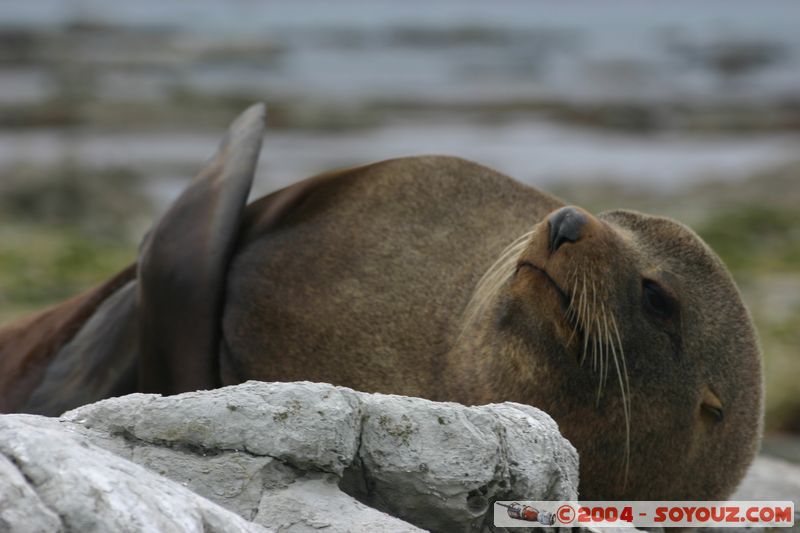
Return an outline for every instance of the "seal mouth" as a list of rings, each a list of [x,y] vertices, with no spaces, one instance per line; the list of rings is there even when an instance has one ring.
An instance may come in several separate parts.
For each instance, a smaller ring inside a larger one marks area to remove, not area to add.
[[[559,296],[562,309],[566,314],[571,299],[569,294],[558,285],[558,284],[550,275],[546,270],[526,260],[518,262],[515,272],[515,276],[522,268],[528,268],[542,275],[555,290]]]
[[[515,276],[521,269],[526,268],[531,270],[543,277],[559,296],[559,303],[563,314],[563,318],[573,332],[567,344],[571,344],[573,338],[577,335],[581,336],[585,335],[585,331],[577,313],[573,309],[573,296],[565,291],[552,277],[546,270],[538,266],[527,260],[522,260],[517,265],[515,272]],[[579,349],[576,353],[576,360],[580,363],[582,359],[582,354]]]

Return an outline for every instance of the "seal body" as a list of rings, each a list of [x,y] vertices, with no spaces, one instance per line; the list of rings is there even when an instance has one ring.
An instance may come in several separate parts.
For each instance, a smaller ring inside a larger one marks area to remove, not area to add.
[[[548,213],[562,205],[558,200],[479,165],[452,158],[426,157],[391,161],[343,172],[320,186],[278,224],[263,231],[256,220],[272,197],[250,205],[245,221],[245,230],[229,272],[223,330],[233,372],[226,382],[249,378],[268,380],[308,380],[329,382],[357,389],[452,400],[470,399],[469,385],[448,374],[447,356],[459,333],[462,315],[480,278],[512,239],[528,230]]]
[[[223,318],[222,377],[224,384],[248,379],[323,381],[367,391],[410,395],[469,404],[511,401],[535,405],[552,415],[581,454],[581,497],[591,499],[702,499],[727,497],[734,489],[755,454],[761,426],[760,355],[750,320],[732,281],[719,260],[690,230],[671,220],[621,210],[594,216],[578,208],[568,208],[580,224],[561,223],[562,235],[553,235],[553,220],[564,202],[480,165],[456,158],[421,157],[393,160],[325,176],[278,220],[261,218],[285,193],[281,191],[249,206],[229,273]]]

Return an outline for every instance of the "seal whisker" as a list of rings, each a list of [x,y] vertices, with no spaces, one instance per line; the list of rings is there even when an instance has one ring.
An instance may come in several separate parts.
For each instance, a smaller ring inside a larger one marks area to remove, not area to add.
[[[619,359],[621,360],[622,372],[620,370],[620,364],[615,350],[612,343],[615,365],[621,392],[623,404],[623,410],[625,418],[626,441],[625,448],[624,469],[623,490],[627,483],[629,474],[630,456],[630,387],[627,369],[624,354],[623,347],[614,316],[612,314],[611,321],[619,350]]]
[[[607,369],[606,365],[608,362],[608,347],[606,343],[604,326],[605,314],[604,304],[601,303],[598,312],[598,341],[601,347],[600,356],[599,375],[598,375],[600,386],[601,396],[605,381],[605,376],[607,373]]]
[[[606,345],[605,356],[606,354],[605,366],[605,370],[602,378],[602,382],[604,385],[607,381],[609,366],[609,358],[610,356],[608,347],[612,344],[612,340],[610,336],[608,321],[608,314],[605,307],[604,303],[602,307],[603,320],[603,324],[604,344]]]
[[[576,293],[578,284],[577,267],[573,272],[571,277],[574,276],[573,287],[570,296],[570,303],[567,311],[568,315],[568,319],[572,322],[572,332],[567,342],[567,346],[570,346],[578,331],[580,322],[579,307],[575,305]]]
[[[597,328],[595,336],[595,346],[597,347],[598,369],[598,386],[596,402],[596,406],[599,407],[600,401],[602,394],[604,366],[604,353],[605,349],[603,341],[602,330],[600,319],[600,314],[598,311],[595,315],[594,319],[597,325]]]
[[[584,330],[582,314],[583,298],[580,279],[576,269],[576,276],[575,280],[576,284],[575,291],[575,298],[577,299],[576,312],[576,320],[575,322],[577,334],[584,336]],[[578,341],[580,344],[578,345],[579,355],[579,364],[582,365],[585,354],[581,349],[582,342]]]
[[[590,338],[590,345],[592,357],[592,371],[596,372],[597,362],[596,338],[596,337],[592,335]]]
[[[519,254],[523,252],[529,239],[535,230],[531,230],[518,237],[503,250],[498,258],[485,272],[478,282],[470,300],[465,308],[459,339],[463,338],[464,334],[478,317],[482,315],[489,303],[500,287],[513,274]]]
[[[582,316],[581,321],[582,321],[584,337],[583,350],[583,355],[581,361],[581,366],[588,355],[588,343],[590,332],[590,327],[588,319],[588,299],[585,272],[583,275],[583,286],[581,300]]]
[[[575,288],[573,282],[573,287],[572,291],[568,294],[569,298],[569,302],[565,314],[569,320],[573,320],[575,316],[575,309],[574,300]],[[570,274],[567,278],[567,283],[572,276]],[[571,341],[572,336],[569,340]]]
[[[577,273],[577,269],[572,269],[566,279],[568,284],[570,279],[574,280],[573,281],[573,285],[572,290],[569,295],[569,303],[567,309],[567,313],[574,313],[575,309],[575,305],[574,298],[577,279],[576,275]]]
[[[592,297],[591,314],[592,332],[593,362],[592,370],[596,371],[597,355],[597,333],[594,327],[596,323],[599,329],[599,324],[597,321],[597,294],[594,280],[592,280]]]
[[[607,373],[608,358],[607,333],[607,326],[605,305],[601,303],[600,312],[598,315],[598,343],[600,346],[600,359],[599,382],[597,404],[599,406],[600,399],[602,395],[602,390],[605,384]],[[602,315],[602,325],[600,322],[600,318]]]

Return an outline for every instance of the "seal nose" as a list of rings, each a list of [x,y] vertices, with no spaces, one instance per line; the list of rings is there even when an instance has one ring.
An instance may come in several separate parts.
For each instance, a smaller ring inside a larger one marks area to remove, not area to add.
[[[571,206],[567,206],[558,210],[550,216],[548,220],[549,226],[549,243],[550,253],[554,253],[560,246],[566,242],[576,242],[581,237],[582,229],[587,223],[587,217],[577,209]]]

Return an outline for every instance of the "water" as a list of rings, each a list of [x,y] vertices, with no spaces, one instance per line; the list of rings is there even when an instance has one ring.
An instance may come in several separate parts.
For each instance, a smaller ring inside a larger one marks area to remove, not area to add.
[[[570,105],[638,102],[646,106],[677,105],[750,107],[800,103],[800,3],[790,0],[751,2],[747,0],[574,2],[543,0],[337,1],[307,0],[261,2],[253,0],[141,0],[137,2],[98,0],[4,0],[0,4],[0,27],[33,29],[46,36],[83,26],[85,34],[75,48],[34,64],[0,64],[0,105],[35,104],[55,96],[62,64],[88,65],[94,97],[103,102],[165,102],[180,89],[216,98],[239,94],[273,103],[288,101],[358,116],[377,103],[401,104],[427,111],[405,116],[401,110],[370,128],[320,132],[297,128],[271,133],[265,148],[266,190],[330,167],[422,152],[448,153],[476,159],[536,185],[556,180],[608,179],[670,187],[710,177],[733,179],[796,158],[797,132],[754,131],[746,135],[731,131],[706,136],[682,132],[622,133],[600,129],[581,129],[537,116],[509,111],[492,121],[476,120],[467,112],[499,105]],[[216,143],[219,130],[176,129],[114,133],[88,125],[78,132],[47,128],[25,133],[16,130],[0,132],[0,168],[27,161],[55,164],[66,155],[90,165],[117,164],[134,166],[156,176],[174,176],[203,161]],[[122,117],[116,129],[130,130]]]
[[[800,3],[791,0],[754,2],[744,0],[693,2],[686,0],[666,2],[627,0],[603,3],[544,0],[463,1],[337,1],[307,0],[260,2],[249,0],[142,0],[135,2],[100,0],[4,0],[0,5],[1,25],[52,29],[75,23],[107,24],[137,30],[166,29],[218,44],[271,42],[284,51],[279,62],[266,66],[232,58],[220,65],[187,65],[185,83],[221,90],[259,89],[308,97],[450,99],[566,98],[581,99],[779,98],[798,97],[800,87]],[[755,54],[775,55],[749,67],[720,66],[721,54]]]
[[[267,133],[253,195],[259,196],[324,170],[403,156],[433,153],[455,155],[478,161],[527,183],[545,188],[561,183],[602,180],[672,192],[695,181],[708,179],[727,181],[741,180],[779,161],[790,161],[796,157],[797,137],[774,136],[693,139],[672,135],[641,137],[585,131],[549,124],[536,125],[521,122],[481,128],[464,128],[454,124],[420,125],[412,123],[394,125],[380,129],[330,133],[272,131]],[[184,132],[156,135],[133,133],[62,133],[50,131],[0,133],[0,168],[31,161],[44,165],[58,165],[64,161],[80,161],[89,166],[133,167],[149,178],[158,199],[163,203],[170,201],[215,149],[219,139],[219,132],[197,133]]]

